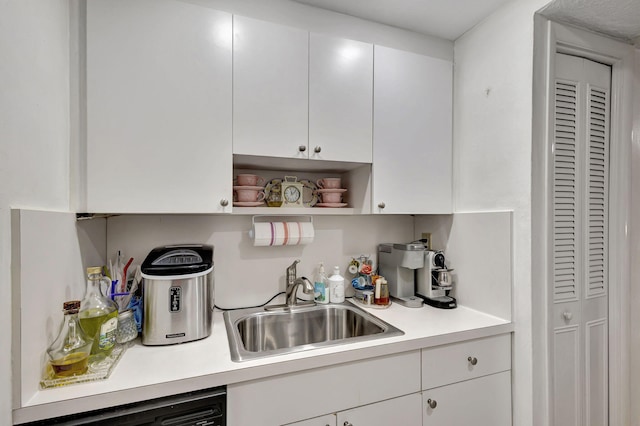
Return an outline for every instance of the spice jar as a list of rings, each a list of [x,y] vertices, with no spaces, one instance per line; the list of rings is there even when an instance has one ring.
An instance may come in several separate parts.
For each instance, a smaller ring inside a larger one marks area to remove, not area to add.
[[[128,342],[134,339],[138,336],[138,332],[132,309],[129,309],[122,312],[118,315],[118,327],[116,333],[116,342],[122,344]]]

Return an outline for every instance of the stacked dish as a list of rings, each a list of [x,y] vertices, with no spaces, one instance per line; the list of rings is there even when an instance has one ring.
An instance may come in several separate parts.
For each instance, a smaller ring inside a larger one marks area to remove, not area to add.
[[[251,174],[237,174],[236,181],[237,185],[233,186],[234,194],[234,201],[232,205],[242,207],[254,207],[264,205],[265,195],[265,187],[261,186],[265,180],[259,176]]]
[[[343,200],[343,194],[348,190],[341,187],[341,178],[323,178],[316,182],[318,187],[317,192],[322,198],[322,202],[316,204],[320,207],[338,208],[347,206],[347,203],[342,202]]]

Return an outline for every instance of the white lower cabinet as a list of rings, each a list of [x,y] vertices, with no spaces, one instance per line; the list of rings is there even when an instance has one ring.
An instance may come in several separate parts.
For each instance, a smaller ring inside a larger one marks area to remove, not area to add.
[[[282,426],[337,426],[336,419],[336,414],[330,414],[310,419],[287,424]]]
[[[509,371],[503,372],[428,390],[422,393],[423,407],[423,426],[464,426],[468,425],[489,426],[508,426],[512,424],[511,409],[511,376]]]
[[[504,334],[440,346],[422,350],[422,372],[423,426],[487,425],[494,426],[508,426],[512,424],[511,405],[511,334]]]
[[[227,385],[227,421],[230,426],[259,425],[333,426],[441,426],[473,425],[484,426],[508,426],[512,424],[511,403],[511,338],[509,333],[401,353],[324,367],[235,384]]]
[[[421,403],[421,398],[420,394],[412,394],[348,410],[337,413],[337,426],[387,426],[391,425],[414,426],[418,426],[422,425]]]
[[[418,426],[422,425],[422,415],[421,411],[422,399],[419,393],[408,395],[379,402],[323,416],[288,424],[285,426],[387,426],[391,425],[414,426]]]
[[[416,350],[397,354],[364,359],[352,362],[313,369],[235,384],[227,385],[227,421],[230,426],[261,425],[278,425],[287,424],[306,419],[310,419],[411,394],[420,395],[420,350]],[[318,426],[324,423],[304,423]],[[420,412],[419,402],[416,409]]]

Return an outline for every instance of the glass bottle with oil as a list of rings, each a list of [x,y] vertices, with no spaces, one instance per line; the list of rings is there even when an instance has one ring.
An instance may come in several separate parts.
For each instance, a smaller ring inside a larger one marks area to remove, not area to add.
[[[85,294],[81,304],[79,313],[80,325],[87,334],[93,338],[93,345],[91,351],[91,362],[100,362],[110,355],[116,343],[117,320],[118,312],[115,302],[104,296],[101,289],[101,285],[111,286],[110,280],[102,275],[102,271],[100,267],[91,267],[87,269],[87,285]]]
[[[79,324],[78,313],[80,305],[80,301],[65,301],[63,305],[64,317],[64,323],[58,336],[47,350],[47,353],[54,377],[59,378],[84,374],[88,368],[88,360],[90,355],[92,344],[92,339],[87,336]]]

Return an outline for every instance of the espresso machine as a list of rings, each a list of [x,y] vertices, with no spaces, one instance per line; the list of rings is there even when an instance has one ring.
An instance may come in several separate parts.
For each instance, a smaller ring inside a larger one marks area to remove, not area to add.
[[[378,272],[387,279],[390,294],[395,302],[407,307],[418,308],[423,306],[423,302],[422,298],[416,296],[416,270],[420,270],[424,268],[426,248],[422,243],[413,243],[403,244],[385,243],[378,246]]]
[[[446,268],[444,252],[439,251],[426,250],[424,256],[424,267],[416,272],[417,278],[416,295],[420,297],[429,305],[437,308],[448,309],[456,308],[457,304],[456,299],[448,295],[453,285],[451,272],[453,269]]]

